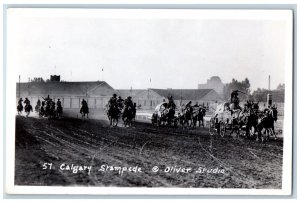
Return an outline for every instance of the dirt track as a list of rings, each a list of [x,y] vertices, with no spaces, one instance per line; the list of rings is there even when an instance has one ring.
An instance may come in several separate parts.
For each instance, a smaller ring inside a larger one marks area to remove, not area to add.
[[[107,121],[95,120],[84,121],[77,119],[64,118],[63,120],[52,120],[20,117],[16,116],[16,130],[15,185],[73,185],[106,186],[172,187],[227,188],[281,188],[283,140],[272,140],[265,144],[243,138],[208,136],[208,129],[187,130],[163,127],[156,128],[144,123],[137,123],[134,128],[125,128],[121,127],[113,128],[109,127]],[[140,172],[118,171],[117,167],[115,171],[107,170],[101,172],[103,165],[122,167],[140,167]],[[86,167],[84,171],[73,172],[66,170],[67,164],[72,165],[91,166],[90,173]],[[43,169],[43,163],[50,163],[45,165],[48,169]],[[209,171],[204,171],[205,167]]]

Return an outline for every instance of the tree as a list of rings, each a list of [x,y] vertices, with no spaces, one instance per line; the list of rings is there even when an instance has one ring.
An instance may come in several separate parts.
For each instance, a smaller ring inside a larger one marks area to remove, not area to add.
[[[239,94],[239,97],[241,101],[244,101],[249,99],[250,93],[250,82],[248,78],[244,78],[246,79],[242,81],[239,81],[233,78],[231,82],[226,84],[225,85],[223,90],[225,99],[230,98],[232,91],[237,90],[244,92]],[[246,94],[243,94],[244,93]]]
[[[29,81],[31,82],[45,82],[42,77],[34,77],[34,78]]]
[[[279,90],[284,90],[285,88],[285,84],[283,83],[282,85],[280,82],[276,89]]]

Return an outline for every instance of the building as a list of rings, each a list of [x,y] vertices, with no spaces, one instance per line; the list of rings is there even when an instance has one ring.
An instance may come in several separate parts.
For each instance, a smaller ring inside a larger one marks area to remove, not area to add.
[[[212,89],[216,91],[219,95],[219,96],[223,98],[223,93],[224,85],[221,80],[219,76],[213,76],[209,79],[208,79],[206,84],[198,84],[198,89]]]
[[[84,99],[88,101],[89,108],[104,108],[108,102],[113,93],[117,93],[114,89],[104,81],[84,82],[59,82],[57,76],[53,81],[43,82],[35,82],[17,83],[16,88],[16,94],[17,98],[22,97],[23,99],[27,97],[31,102],[32,105],[35,105],[38,99],[42,100],[43,96],[45,98],[49,95],[55,101],[59,98],[61,101],[64,108],[81,108],[81,100]]]
[[[187,104],[190,100],[194,104],[198,103],[199,104],[203,104],[208,105],[212,103],[216,103],[222,101],[222,98],[212,89],[137,89],[135,90],[118,90],[118,95],[120,95],[124,98],[131,96],[133,101],[142,109],[153,109],[160,103],[164,101],[168,101],[168,97],[172,96],[176,105],[178,106],[180,105]]]

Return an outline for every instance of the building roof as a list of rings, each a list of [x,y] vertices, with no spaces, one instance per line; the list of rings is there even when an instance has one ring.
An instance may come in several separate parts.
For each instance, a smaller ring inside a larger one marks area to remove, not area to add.
[[[134,89],[130,90],[126,89],[119,89],[116,91],[120,94],[118,94],[119,97],[119,95],[124,98],[129,96],[134,97],[136,97],[141,93],[147,90],[145,89]]]
[[[94,81],[90,82],[36,82],[20,83],[21,93],[27,92],[26,93],[26,94],[33,95],[46,95],[50,94],[63,95],[69,94],[70,95],[83,95],[92,93],[92,92],[98,88],[103,88],[108,89],[114,91],[114,89],[104,81]],[[19,87],[19,83],[17,83],[17,93],[18,95]]]
[[[164,97],[167,98],[170,96],[172,96],[174,100],[199,100],[201,99],[210,92],[214,92],[217,94],[213,89],[151,89],[151,90]]]

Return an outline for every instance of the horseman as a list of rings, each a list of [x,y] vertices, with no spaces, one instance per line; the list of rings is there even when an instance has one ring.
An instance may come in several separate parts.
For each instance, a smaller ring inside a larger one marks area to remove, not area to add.
[[[23,106],[22,103],[23,101],[21,97],[18,101],[18,104],[17,109],[19,115],[23,110]]]
[[[56,102],[57,107],[61,107],[61,102],[59,98],[58,99],[57,104]]]
[[[133,108],[133,103],[131,99],[131,95],[130,97],[129,95],[125,101],[124,100],[125,108],[129,108],[129,106],[132,110]]]
[[[169,104],[168,102],[167,108],[171,109],[175,109],[176,107],[176,105],[175,104],[172,96],[168,97]]]
[[[38,98],[37,105],[37,106],[41,106],[41,102]]]
[[[30,100],[27,98],[26,97],[24,102],[26,105],[30,105]]]
[[[83,109],[84,107],[87,111],[88,114],[88,105],[85,99],[82,99],[81,106],[82,104],[81,111],[82,113]]]
[[[41,101],[38,99],[37,103],[35,107],[35,111],[38,112],[39,112],[41,105]]]
[[[238,90],[236,90],[232,92],[231,95],[231,104],[233,104],[233,109],[230,110],[239,109],[240,109],[239,102],[240,102],[239,99],[238,94]]]
[[[25,104],[25,112],[27,112],[26,118],[27,116],[28,118],[30,111],[34,111],[32,110],[32,106],[30,104],[30,100],[27,98],[26,97],[24,102]]]
[[[188,111],[192,112],[193,108],[192,107],[192,101],[189,101],[185,106],[184,110],[187,111]]]
[[[121,97],[120,95],[117,100],[117,106],[121,109],[123,109],[124,105],[124,101]]]
[[[111,97],[108,103],[109,107],[110,108],[116,106],[117,106],[117,95],[115,94],[113,94],[113,97]]]
[[[22,106],[23,99],[21,97],[18,102],[18,105]]]
[[[46,98],[42,97],[46,103],[47,104],[52,104],[50,103],[51,99],[49,95],[48,95]]]
[[[44,105],[45,107],[45,103],[46,102],[42,101],[39,115],[42,116],[46,115],[45,114],[45,108]]]

